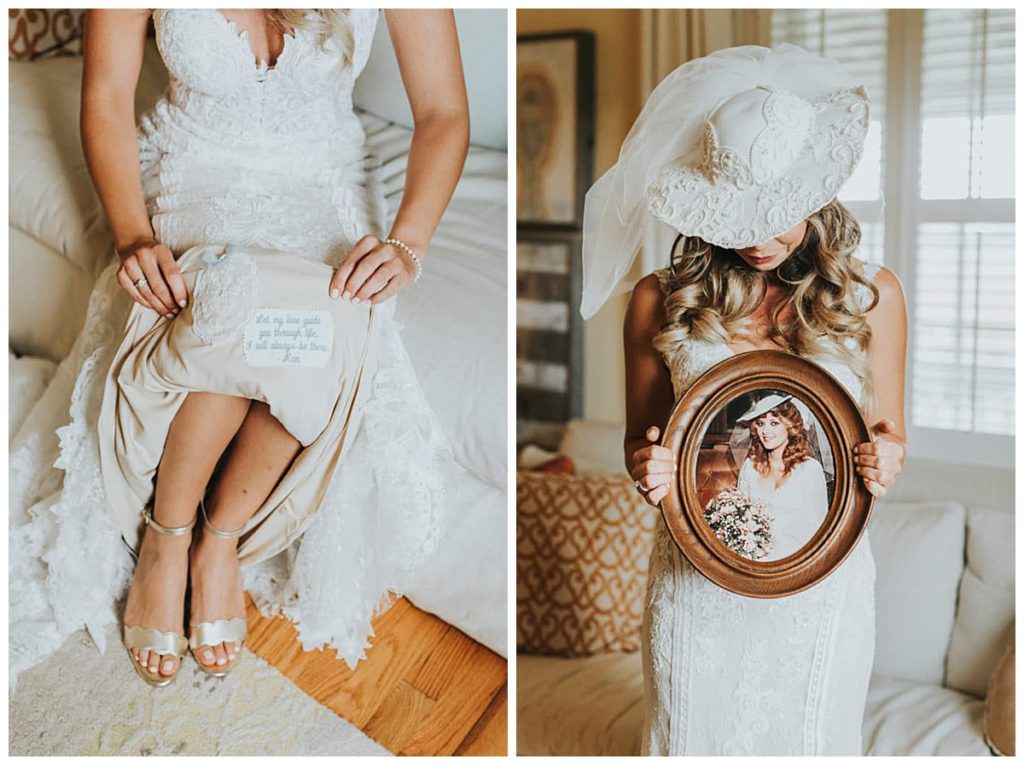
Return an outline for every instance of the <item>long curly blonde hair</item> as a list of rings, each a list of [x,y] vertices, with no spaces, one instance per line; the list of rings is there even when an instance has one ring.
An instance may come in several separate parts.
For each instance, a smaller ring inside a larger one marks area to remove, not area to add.
[[[310,9],[265,9],[268,22],[284,34],[300,28],[314,32],[322,43],[329,39],[334,38],[343,53],[344,65],[350,64],[354,46],[354,39],[348,11],[344,9],[313,9],[317,13],[309,18],[305,17]]]
[[[848,365],[862,383],[862,402],[867,406],[873,390],[867,356],[871,333],[864,314],[878,303],[878,288],[851,265],[861,238],[860,226],[851,213],[836,199],[808,217],[804,240],[774,273],[787,289],[786,294],[771,311],[769,338],[791,353],[803,356],[827,355]],[[734,250],[718,247],[695,237],[678,237],[674,244],[665,306],[667,321],[653,340],[656,348],[666,356],[678,352],[686,339],[728,342],[733,336],[749,331],[749,317],[766,295],[769,275],[749,267]],[[867,287],[872,297],[868,308],[862,308],[857,299],[857,286]],[[790,319],[781,319],[789,307],[793,308]]]

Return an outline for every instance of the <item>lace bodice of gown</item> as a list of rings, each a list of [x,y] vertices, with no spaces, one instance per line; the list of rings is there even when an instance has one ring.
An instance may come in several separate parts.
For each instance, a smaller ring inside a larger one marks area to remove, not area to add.
[[[257,63],[245,33],[216,9],[164,9],[153,11],[157,45],[170,77],[167,89],[154,107],[141,118],[138,137],[143,185],[149,213],[158,238],[178,253],[193,245],[206,243],[245,244],[292,251],[307,257],[335,262],[365,233],[379,234],[385,205],[365,166],[364,133],[352,105],[353,83],[367,61],[378,14],[377,10],[352,10],[345,12],[351,33],[346,45],[330,38],[321,44],[313,31],[299,28],[284,36],[284,47],[273,66]]]

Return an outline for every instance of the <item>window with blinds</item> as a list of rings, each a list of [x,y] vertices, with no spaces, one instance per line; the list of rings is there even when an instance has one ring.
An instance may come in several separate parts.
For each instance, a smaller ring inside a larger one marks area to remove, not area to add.
[[[1014,11],[993,9],[923,10],[922,33],[920,119],[920,195],[915,266],[915,312],[913,326],[912,419],[914,426],[991,434],[1014,434]]]
[[[872,104],[872,128],[860,167],[839,195],[861,220],[864,237],[860,256],[892,266],[909,290],[911,328],[908,413],[912,450],[916,440],[926,453],[932,443],[955,443],[921,436],[926,430],[969,433],[985,439],[1014,434],[1014,129],[1014,11],[1009,9],[906,10],[881,11],[772,10],[772,44],[791,42],[842,62],[867,88]],[[886,232],[880,213],[873,221],[870,214],[887,182],[904,194],[889,201]],[[887,81],[903,93],[899,113],[886,113]],[[896,146],[890,171],[885,162],[886,145]],[[993,441],[988,456],[1006,446]],[[1007,456],[998,458],[1012,465],[1012,445]],[[951,454],[927,454],[923,456],[953,458]],[[904,177],[886,178],[887,170]]]
[[[870,101],[870,125],[861,162],[840,193],[839,198],[851,211],[861,224],[862,240],[858,255],[865,260],[879,263],[883,262],[885,233],[883,216],[882,191],[886,102],[887,30],[887,15],[885,10],[773,10],[771,14],[771,45],[787,42],[798,45],[818,54],[841,62],[867,91]]]

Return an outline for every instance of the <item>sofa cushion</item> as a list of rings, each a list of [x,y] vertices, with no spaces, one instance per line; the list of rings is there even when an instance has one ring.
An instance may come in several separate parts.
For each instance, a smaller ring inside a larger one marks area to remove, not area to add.
[[[517,658],[517,752],[521,755],[578,756],[639,755],[644,705],[641,653],[617,653],[570,659],[522,655]],[[983,736],[983,702],[956,691],[910,681],[874,676],[871,681],[862,731],[865,755],[989,755]]]
[[[954,622],[958,586],[963,568],[965,531],[965,511],[962,505],[950,502],[895,503],[877,502],[869,526],[870,540],[876,563],[876,645],[874,673],[936,685],[943,684],[946,657]]]
[[[574,656],[639,648],[648,562],[658,513],[641,499],[631,480],[624,476],[580,476],[530,471],[517,472],[517,644],[525,650]]]
[[[505,13],[495,9],[476,9],[458,8],[454,13],[467,89],[470,118],[471,143],[504,151],[507,147],[507,105],[504,87],[495,87],[496,83],[505,83],[507,32]],[[409,128],[413,126],[412,112],[400,77],[398,65],[387,24],[382,17],[378,22],[368,60],[355,85],[353,100],[357,107]]]
[[[619,424],[580,419],[574,419],[567,423],[558,451],[573,459],[577,475],[622,474],[626,472],[623,456],[624,425]]]
[[[94,278],[55,250],[13,227],[9,227],[9,245],[12,256],[9,263],[9,347],[19,355],[38,356],[59,362],[69,352],[83,324]]]
[[[984,704],[971,696],[933,685],[874,675],[869,688],[863,728],[863,742],[865,754],[876,756],[891,755],[901,756],[990,755],[983,737]]]
[[[51,58],[33,63],[10,62],[10,169],[9,182],[10,204],[9,221],[11,225],[53,249],[87,272],[93,273],[93,262],[109,248],[110,234],[104,213],[86,167],[79,131],[80,92],[83,58]]]
[[[8,402],[9,438],[13,438],[24,421],[31,408],[42,395],[55,372],[56,366],[51,360],[27,356],[19,358],[9,352],[9,378]]]
[[[87,298],[95,278],[113,255],[111,234],[104,212],[89,175],[82,148],[79,129],[80,92],[83,63],[82,57],[60,57],[31,62],[9,62],[9,222],[12,289],[15,274],[34,279],[33,284],[53,285],[53,289],[31,289],[31,301],[23,300],[17,312],[11,310],[10,333],[13,342],[28,341],[18,352],[44,355],[52,359],[61,359],[68,349],[68,341],[82,324]],[[135,97],[136,115],[149,108],[166,85],[167,75],[153,40],[148,40]],[[64,324],[52,336],[38,328],[48,326],[59,316]]]
[[[947,663],[946,685],[981,698],[985,696],[989,678],[1003,654],[1014,619],[1015,598],[1014,579],[1014,519],[1012,513],[972,507],[967,512],[966,566],[960,585],[957,611]]]
[[[520,655],[517,660],[517,754],[529,756],[635,756],[639,754],[644,712],[642,661],[640,652],[609,653],[577,658]]]

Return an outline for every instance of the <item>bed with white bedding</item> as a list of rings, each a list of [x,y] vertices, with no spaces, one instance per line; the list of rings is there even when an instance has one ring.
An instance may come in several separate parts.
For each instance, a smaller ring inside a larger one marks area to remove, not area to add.
[[[447,534],[409,598],[502,655],[506,655],[506,445],[507,154],[503,151],[473,146],[454,196],[435,237],[420,281],[399,297],[397,319],[404,327],[404,339],[428,398],[452,440],[464,477],[452,495]],[[87,172],[77,131],[82,58],[73,57],[10,64],[9,267],[10,437],[42,395],[55,366],[68,351],[81,326],[93,281],[112,251],[110,233]],[[368,147],[379,159],[390,211],[394,213],[400,198],[411,135],[410,129],[362,112]],[[166,75],[152,40],[148,43],[137,93],[137,114],[154,102],[166,85]]]

